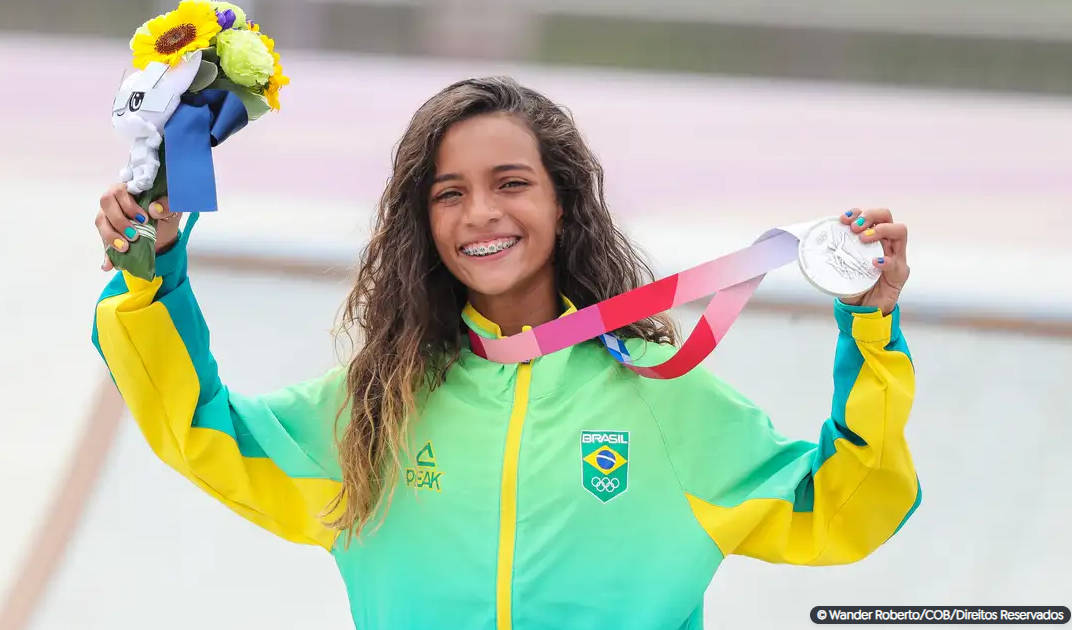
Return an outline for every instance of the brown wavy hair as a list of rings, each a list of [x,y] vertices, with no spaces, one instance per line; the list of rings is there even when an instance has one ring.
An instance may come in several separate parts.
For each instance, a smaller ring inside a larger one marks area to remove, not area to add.
[[[554,252],[556,287],[580,309],[653,281],[654,274],[625,235],[616,227],[604,197],[603,169],[577,128],[570,114],[542,95],[508,78],[491,77],[455,82],[424,103],[413,116],[395,151],[392,174],[381,199],[371,237],[361,255],[355,284],[344,305],[342,328],[359,330],[363,343],[350,360],[347,368],[348,424],[336,433],[344,487],[328,511],[339,515],[327,525],[347,532],[347,544],[354,533],[363,531],[376,513],[386,514],[410,428],[419,411],[419,398],[439,385],[465,343],[460,313],[467,300],[467,289],[451,275],[436,253],[429,224],[428,203],[439,144],[450,125],[480,114],[506,113],[524,120],[531,129],[563,210],[562,235]],[[678,333],[672,319],[663,314],[616,331],[621,336],[675,344]]]

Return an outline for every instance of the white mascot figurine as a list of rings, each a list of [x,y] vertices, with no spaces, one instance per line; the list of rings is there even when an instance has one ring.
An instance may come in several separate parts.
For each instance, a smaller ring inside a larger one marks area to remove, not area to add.
[[[150,62],[145,69],[132,74],[123,81],[113,102],[112,121],[113,127],[132,142],[127,166],[120,173],[120,181],[127,183],[127,191],[136,195],[151,189],[159,169],[159,148],[163,138],[164,126],[180,104],[180,96],[189,89],[198,73],[201,63],[201,51],[196,51],[178,64],[172,67],[160,62]]]

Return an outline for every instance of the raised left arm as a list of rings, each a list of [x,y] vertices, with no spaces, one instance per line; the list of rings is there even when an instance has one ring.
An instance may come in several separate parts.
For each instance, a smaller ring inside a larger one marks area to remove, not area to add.
[[[829,565],[853,563],[869,555],[898,531],[920,503],[921,491],[904,431],[914,399],[915,375],[911,357],[899,326],[899,308],[884,316],[877,308],[849,306],[836,301],[835,316],[839,331],[834,370],[834,389],[831,414],[824,423],[817,442],[786,439],[775,429],[766,413],[723,382],[704,370],[695,370],[665,398],[666,404],[653,406],[678,475],[696,518],[725,556],[737,554],[775,563],[802,565]]]

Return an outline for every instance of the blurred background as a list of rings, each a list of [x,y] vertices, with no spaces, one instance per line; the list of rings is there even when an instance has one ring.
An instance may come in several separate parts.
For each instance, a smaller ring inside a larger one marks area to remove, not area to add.
[[[276,40],[291,85],[282,92],[282,112],[267,116],[214,150],[222,210],[201,218],[191,243],[193,283],[210,324],[224,383],[250,395],[318,375],[338,360],[330,331],[390,166],[391,152],[414,109],[438,90],[461,77],[508,73],[568,107],[606,166],[608,195],[623,226],[648,253],[659,275],[667,275],[742,247],[770,227],[831,216],[851,207],[888,207],[910,227],[911,279],[903,297],[904,327],[919,375],[917,402],[908,431],[925,496],[921,508],[897,537],[864,562],[843,568],[794,568],[730,558],[708,589],[708,628],[804,628],[813,605],[1068,605],[1072,572],[1068,381],[1072,376],[1072,258],[1064,231],[1072,201],[1072,3],[1058,0],[568,0],[250,0],[241,6]],[[238,518],[155,460],[125,412],[89,340],[94,304],[107,279],[92,219],[101,193],[116,179],[127,148],[110,126],[107,109],[129,60],[127,42],[140,23],[175,5],[147,0],[83,1],[0,2],[0,195],[6,211],[7,263],[0,275],[0,630],[351,627],[344,590],[328,555],[280,541]],[[814,440],[828,411],[835,332],[828,301],[809,287],[794,267],[772,273],[708,366],[769,410],[783,433]],[[704,303],[674,313],[691,330]]]

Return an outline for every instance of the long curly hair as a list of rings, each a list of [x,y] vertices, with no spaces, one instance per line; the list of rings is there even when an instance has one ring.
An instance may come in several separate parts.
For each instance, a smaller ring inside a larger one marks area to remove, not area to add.
[[[336,432],[344,487],[327,512],[338,514],[328,525],[347,534],[347,540],[363,531],[377,513],[385,516],[407,444],[408,431],[420,412],[420,397],[438,386],[466,343],[460,313],[467,300],[467,289],[445,268],[434,246],[428,215],[429,196],[440,142],[448,128],[459,121],[487,113],[507,113],[526,122],[537,140],[540,154],[563,210],[562,233],[554,253],[556,288],[580,309],[653,281],[653,273],[626,236],[616,227],[604,197],[603,168],[576,127],[571,115],[541,94],[505,77],[490,77],[457,82],[440,91],[417,110],[396,149],[391,176],[380,201],[370,240],[360,256],[356,281],[344,305],[342,329],[359,332],[361,340],[347,367],[348,423]],[[679,334],[671,317],[660,315],[617,330],[618,335],[661,343],[675,343]]]

